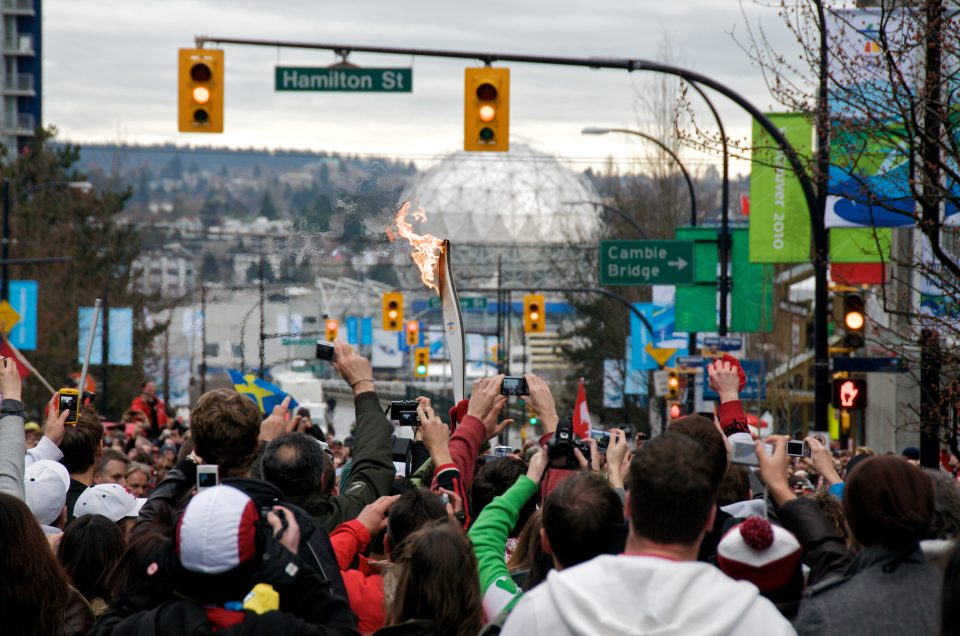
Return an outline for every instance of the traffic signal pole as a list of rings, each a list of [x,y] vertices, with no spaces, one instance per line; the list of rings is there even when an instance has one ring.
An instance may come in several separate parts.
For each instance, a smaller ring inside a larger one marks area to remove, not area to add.
[[[826,430],[830,394],[829,381],[827,287],[827,235],[823,210],[818,204],[818,194],[801,158],[777,126],[746,98],[716,80],[697,72],[645,59],[592,57],[588,58],[482,52],[339,44],[202,36],[194,38],[199,49],[208,44],[227,44],[275,48],[294,48],[335,51],[342,55],[357,52],[422,57],[478,60],[488,65],[497,62],[510,62],[586,68],[634,71],[648,71],[670,75],[718,92],[737,104],[761,125],[784,153],[803,190],[811,221],[815,286],[814,323],[815,425],[818,430]]]

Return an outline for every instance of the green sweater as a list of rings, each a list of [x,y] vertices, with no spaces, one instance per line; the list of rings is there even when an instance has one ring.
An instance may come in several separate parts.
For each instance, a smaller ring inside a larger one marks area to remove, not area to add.
[[[468,535],[473,544],[477,560],[484,607],[487,622],[493,621],[501,612],[509,612],[524,594],[512,579],[504,557],[505,547],[509,534],[516,524],[521,509],[537,491],[538,485],[523,474],[512,487],[485,507],[470,529]]]

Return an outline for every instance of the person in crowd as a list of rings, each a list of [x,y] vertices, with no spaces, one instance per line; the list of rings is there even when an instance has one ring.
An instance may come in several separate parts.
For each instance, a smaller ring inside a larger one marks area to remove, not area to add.
[[[112,520],[98,514],[91,514],[76,518],[67,525],[57,548],[57,557],[71,580],[73,585],[87,600],[93,609],[95,616],[99,617],[107,611],[110,598],[106,586],[106,579],[111,569],[119,559],[125,548],[124,534],[118,525]]]
[[[940,613],[941,573],[925,560],[918,543],[928,530],[934,513],[934,490],[931,480],[923,471],[902,458],[890,455],[868,456],[850,471],[843,493],[844,516],[854,538],[863,548],[854,555],[846,551],[838,538],[830,534],[830,525],[815,504],[803,506],[808,499],[797,498],[789,487],[786,476],[790,460],[785,453],[786,437],[775,437],[773,456],[767,456],[760,443],[757,447],[762,475],[772,498],[780,507],[780,522],[795,534],[803,545],[829,546],[829,567],[812,582],[800,604],[795,623],[798,634],[875,634],[884,625],[897,624],[906,633],[935,633]]]
[[[261,466],[263,478],[281,490],[289,501],[310,513],[326,530],[331,531],[341,523],[355,518],[363,508],[388,493],[394,481],[396,471],[392,458],[391,424],[383,413],[372,379],[373,373],[369,361],[342,343],[336,343],[333,365],[353,390],[357,421],[356,434],[349,475],[342,487],[337,484],[332,456],[322,450],[315,440],[300,433],[293,433],[273,439],[263,453]]]
[[[139,513],[146,500],[142,498],[138,499],[124,487],[118,484],[109,483],[94,485],[84,491],[77,500],[74,511],[76,519],[86,515],[99,515],[107,518],[118,525],[127,537],[138,517]]]
[[[531,590],[545,580],[549,572],[553,567],[553,558],[543,550],[541,539],[542,519],[541,512],[538,508],[531,516],[518,537],[517,545],[506,564],[511,577],[518,588],[524,590]],[[481,523],[479,518],[476,523]]]
[[[5,633],[27,636],[47,636],[51,635],[76,636],[87,634],[94,620],[94,614],[89,604],[79,592],[71,586],[66,574],[52,551],[44,534],[28,506],[16,497],[5,493],[0,493],[0,561],[0,570],[3,574],[3,582],[0,586],[0,629]],[[19,423],[15,431],[23,444]]]
[[[693,634],[793,634],[793,629],[771,602],[761,596],[754,585],[731,580],[713,566],[696,561],[702,539],[715,523],[717,482],[711,481],[711,468],[703,466],[703,446],[686,436],[669,431],[648,442],[633,458],[628,477],[626,505],[629,527],[626,550],[621,556],[604,555],[573,568],[551,573],[546,581],[524,596],[510,614],[502,633],[506,635],[620,634],[629,633]]]
[[[81,412],[76,425],[67,427],[59,447],[63,455],[60,461],[68,470],[71,480],[67,496],[68,519],[74,518],[74,505],[84,490],[93,485],[93,477],[99,465],[102,452],[103,425],[98,415],[88,407]]]
[[[270,416],[261,421],[260,411],[253,400],[230,389],[216,389],[202,395],[191,411],[191,432],[194,445],[193,456],[181,460],[153,490],[140,512],[141,519],[148,520],[154,515],[154,503],[159,502],[179,510],[184,508],[197,484],[197,463],[217,465],[220,481],[244,492],[261,506],[282,504],[294,513],[302,530],[301,538],[304,544],[301,549],[303,557],[312,561],[311,566],[322,576],[328,577],[334,592],[346,599],[346,592],[327,533],[303,510],[287,501],[281,490],[269,482],[251,477],[251,470],[261,443],[268,443],[293,428],[297,421],[286,417],[289,398],[274,408]],[[339,342],[338,357],[342,360],[354,354]],[[355,382],[364,391],[361,382]]]
[[[27,463],[26,458],[27,451],[23,431],[24,422],[21,398],[21,379],[12,360],[0,357],[0,395],[3,399],[0,403],[0,493],[7,493],[22,500],[24,496],[24,470]]]
[[[24,429],[25,443],[28,450],[36,447],[42,437],[42,428],[36,421],[29,421],[24,424]]]
[[[471,545],[458,525],[448,520],[432,521],[411,534],[400,545],[395,563],[395,587],[387,608],[387,626],[377,632],[378,636],[475,636],[483,624],[483,613],[478,582],[477,563]]]
[[[126,479],[126,486],[132,494],[139,498],[143,498],[148,496],[150,491],[151,477],[151,470],[149,466],[138,462],[130,462],[127,472]]]
[[[960,594],[960,547],[954,547],[946,564],[945,569],[941,598],[940,636],[960,636]]]
[[[126,479],[130,461],[124,454],[111,448],[106,448],[103,452],[97,471],[93,474],[93,481],[94,485],[100,484],[113,483],[126,487]]]
[[[155,438],[159,437],[161,429],[165,428],[168,422],[168,417],[165,404],[157,395],[155,382],[148,380],[142,383],[141,388],[141,392],[132,402],[129,409],[142,412],[146,416],[149,427],[149,434],[151,438]]]
[[[111,609],[123,615],[134,613],[140,608],[157,604],[157,597],[151,590],[151,564],[157,562],[163,550],[173,538],[178,517],[177,512],[170,507],[158,505],[155,509],[155,515],[150,521],[137,524],[131,531],[127,540],[125,550],[108,574],[104,583],[107,594],[111,601]]]
[[[67,523],[66,498],[71,479],[65,467],[58,462],[47,460],[40,460],[29,465],[25,472],[25,501],[46,534],[60,534]]]
[[[114,610],[98,622],[92,634],[99,636],[153,633],[159,636],[210,633],[226,636],[237,634],[356,635],[353,618],[345,601],[331,592],[330,582],[311,567],[311,560],[300,553],[304,546],[297,516],[282,506],[261,506],[243,491],[222,484],[205,490],[190,500],[176,529],[174,543],[156,563],[148,567],[148,576],[166,577],[174,593],[167,601],[140,609],[128,604],[125,611]]]

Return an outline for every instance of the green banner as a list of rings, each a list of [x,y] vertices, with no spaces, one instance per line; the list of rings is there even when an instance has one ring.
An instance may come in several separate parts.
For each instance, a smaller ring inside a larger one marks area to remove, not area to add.
[[[892,239],[892,228],[830,228],[829,233],[829,261],[839,263],[878,263],[890,260],[889,256]]]
[[[743,249],[748,241],[748,231],[743,229],[732,229],[732,267],[731,278],[733,282],[730,298],[731,309],[729,331],[735,333],[772,332],[774,324],[774,267],[766,264],[753,264],[748,257],[748,249]]]
[[[749,260],[753,263],[794,263],[809,262],[811,233],[809,211],[800,183],[793,172],[785,155],[758,122],[753,121],[753,149],[750,183]],[[810,156],[813,124],[801,114],[785,113],[767,115],[802,157]]]

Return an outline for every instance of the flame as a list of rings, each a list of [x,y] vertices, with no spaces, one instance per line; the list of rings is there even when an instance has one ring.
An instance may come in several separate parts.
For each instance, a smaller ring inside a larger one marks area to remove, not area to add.
[[[440,255],[442,251],[443,240],[430,234],[420,235],[414,232],[412,224],[407,220],[408,214],[416,221],[421,222],[426,221],[427,215],[421,206],[410,212],[410,201],[403,203],[397,212],[395,218],[397,234],[408,241],[413,249],[411,256],[420,271],[421,279],[426,286],[438,292],[437,279],[437,268]],[[387,234],[391,242],[394,238],[392,230],[388,227]]]

